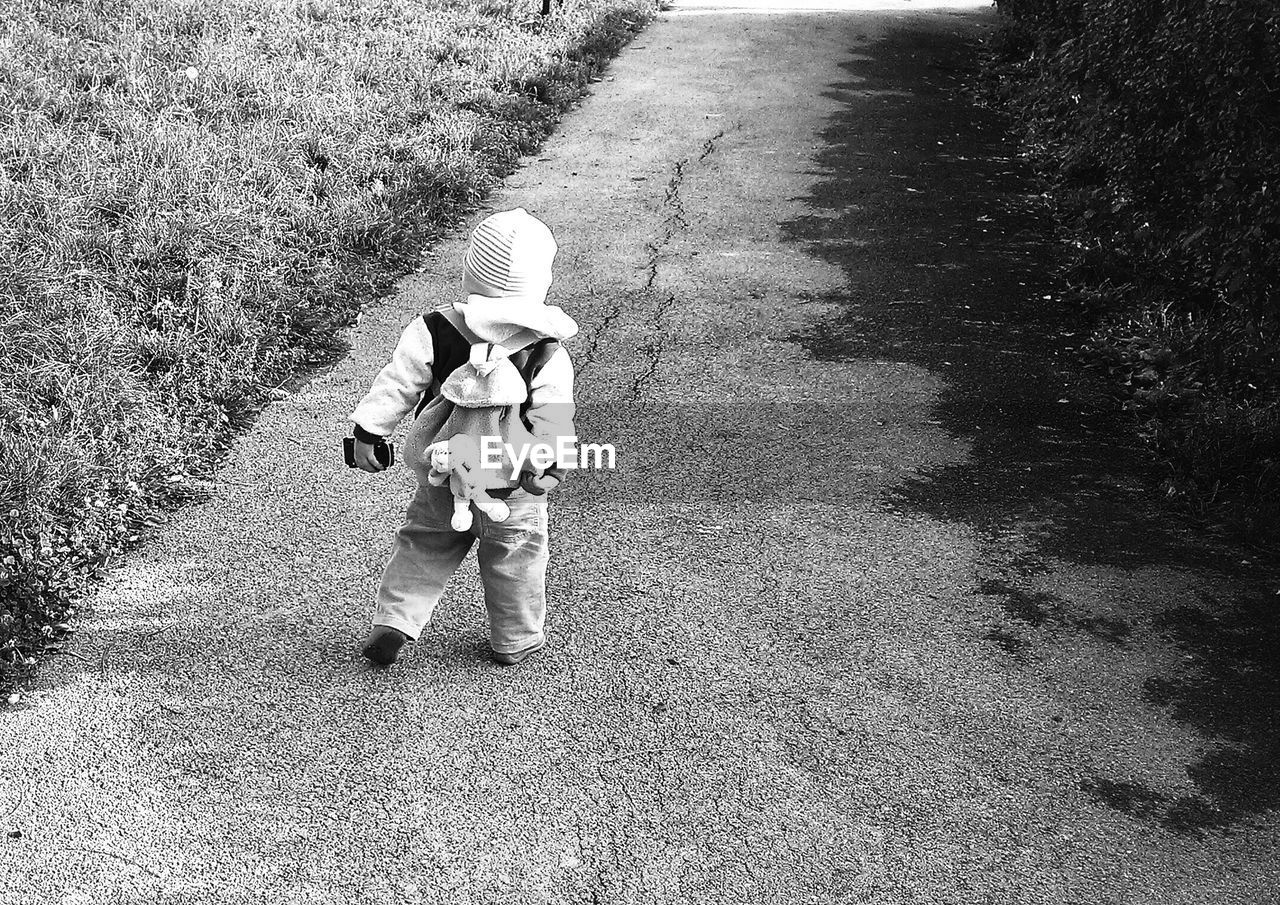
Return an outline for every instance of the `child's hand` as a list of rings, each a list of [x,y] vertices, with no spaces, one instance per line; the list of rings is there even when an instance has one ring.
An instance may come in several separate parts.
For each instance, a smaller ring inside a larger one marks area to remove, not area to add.
[[[561,482],[561,478],[555,474],[548,472],[538,476],[528,471],[521,473],[520,480],[520,486],[527,492],[534,495],[543,495],[556,488]]]
[[[374,444],[365,443],[356,437],[354,445],[354,457],[357,467],[368,473],[376,473],[384,470],[388,467],[379,462],[375,457]]]

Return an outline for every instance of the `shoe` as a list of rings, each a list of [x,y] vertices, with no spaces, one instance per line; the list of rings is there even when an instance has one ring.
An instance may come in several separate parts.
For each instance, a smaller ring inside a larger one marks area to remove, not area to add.
[[[362,655],[377,665],[388,666],[394,662],[400,649],[411,640],[407,634],[390,626],[377,625],[373,627],[362,650]]]
[[[545,638],[532,645],[519,651],[508,653],[493,651],[492,655],[494,660],[501,665],[517,665],[543,649],[546,645]]]

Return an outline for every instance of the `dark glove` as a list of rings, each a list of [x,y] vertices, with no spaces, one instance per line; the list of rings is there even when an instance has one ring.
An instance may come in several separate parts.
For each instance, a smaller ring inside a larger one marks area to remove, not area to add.
[[[530,494],[541,496],[556,488],[562,482],[563,472],[557,468],[550,468],[540,476],[530,472],[522,472],[519,483],[521,488]]]

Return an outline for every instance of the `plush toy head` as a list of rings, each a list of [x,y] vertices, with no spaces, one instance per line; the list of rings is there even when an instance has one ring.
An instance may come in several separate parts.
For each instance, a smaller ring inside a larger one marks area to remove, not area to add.
[[[501,345],[490,343],[473,344],[467,363],[455,369],[441,386],[441,395],[457,405],[468,408],[517,405],[526,401],[528,394],[527,384],[509,357],[513,351]]]
[[[465,434],[457,434],[446,441],[438,442],[430,447],[431,468],[435,471],[459,474],[465,478],[478,472],[481,463],[479,446],[475,439]]]

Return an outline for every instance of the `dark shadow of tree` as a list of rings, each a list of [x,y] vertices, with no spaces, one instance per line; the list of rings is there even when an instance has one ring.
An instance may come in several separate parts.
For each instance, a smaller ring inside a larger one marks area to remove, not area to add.
[[[910,479],[890,491],[885,502],[894,509],[972,525],[995,547],[1012,528],[1032,552],[1017,559],[1014,573],[1043,572],[1047,560],[1131,569],[1156,566],[1198,570],[1234,587],[1235,604],[1207,601],[1205,610],[1170,611],[1151,627],[1188,652],[1176,674],[1148,679],[1145,697],[1215,746],[1187,771],[1200,791],[1191,797],[1171,796],[1119,778],[1090,778],[1083,787],[1100,802],[1178,833],[1223,828],[1280,805],[1280,757],[1274,720],[1278,700],[1275,610],[1259,585],[1239,574],[1238,556],[1162,509],[1157,499],[1158,470],[1125,428],[1105,387],[1082,372],[1079,349],[1089,329],[1086,316],[1060,299],[1051,215],[1000,114],[976,105],[966,91],[981,54],[968,27],[951,34],[902,25],[876,44],[869,55],[842,65],[849,77],[827,90],[842,106],[824,129],[817,183],[805,202],[812,212],[781,225],[785,236],[812,255],[845,270],[848,292],[825,298],[837,311],[791,337],[817,359],[835,361],[881,359],[914,364],[944,375],[946,383],[933,413],[941,428],[970,442],[968,458]],[[1114,645],[1120,657],[1136,626],[1131,620],[1073,611],[1072,603],[980,576],[978,593],[999,595],[1007,626],[989,629],[984,638],[1017,662],[1027,662],[1033,640],[1048,644],[1056,631],[1081,631]],[[869,147],[898,149],[890,156],[868,153]]]

